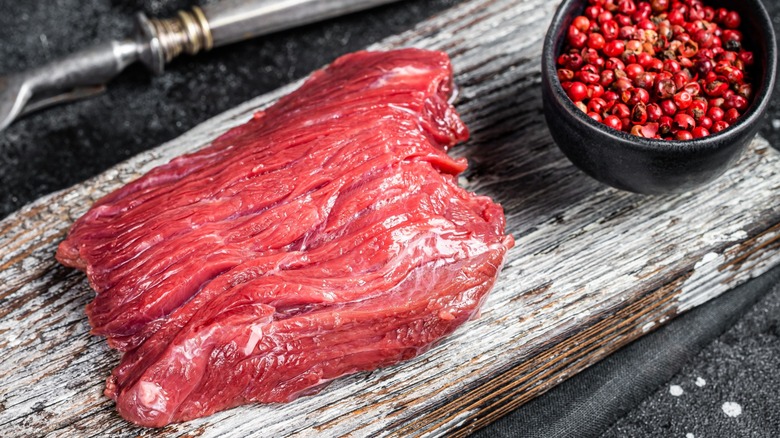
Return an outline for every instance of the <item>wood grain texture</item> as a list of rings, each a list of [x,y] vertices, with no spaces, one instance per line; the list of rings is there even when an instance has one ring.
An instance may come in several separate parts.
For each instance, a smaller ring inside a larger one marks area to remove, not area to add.
[[[541,113],[540,66],[541,40],[557,3],[540,0],[471,0],[373,48],[411,46],[443,50],[452,56],[460,92],[457,108],[472,131],[472,141],[453,152],[469,159],[470,167],[460,183],[503,204],[507,215],[508,229],[518,241],[478,320],[468,323],[425,355],[400,365],[337,380],[318,395],[283,405],[252,405],[229,410],[210,417],[157,430],[141,430],[122,420],[102,393],[105,379],[120,357],[99,338],[90,335],[83,307],[94,297],[83,274],[58,266],[52,255],[73,220],[86,211],[93,201],[175,156],[196,149],[293,88],[295,84],[260,97],[200,125],[187,134],[74,187],[40,199],[0,222],[0,434],[7,436],[375,436],[463,436],[521,404],[680,313],[780,264],[780,155],[758,137],[732,170],[705,188],[678,196],[640,196],[605,187],[576,170],[553,144]]]

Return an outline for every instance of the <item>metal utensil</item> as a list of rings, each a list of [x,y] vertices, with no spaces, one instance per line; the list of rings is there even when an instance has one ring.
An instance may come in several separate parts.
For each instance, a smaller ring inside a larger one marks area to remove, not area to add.
[[[187,11],[179,11],[175,17],[166,19],[149,19],[142,13],[137,14],[135,36],[122,40],[114,40],[83,50],[29,71],[0,77],[0,132],[22,115],[54,105],[97,95],[105,90],[105,84],[131,64],[140,61],[156,74],[162,73],[166,64],[182,53],[194,54],[231,43],[393,2],[399,0],[224,0],[202,8],[195,6]]]

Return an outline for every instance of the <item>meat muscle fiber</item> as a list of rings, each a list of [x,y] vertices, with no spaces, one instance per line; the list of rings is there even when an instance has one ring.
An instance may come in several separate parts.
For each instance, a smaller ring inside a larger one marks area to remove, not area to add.
[[[326,68],[314,73],[301,87],[243,125],[229,131],[201,150],[175,159],[99,200],[72,228],[56,254],[62,264],[84,270],[97,295],[86,309],[94,334],[105,336],[110,346],[125,353],[108,379],[105,394],[115,400],[118,412],[129,421],[156,428],[251,402],[285,402],[316,391],[339,376],[394,364],[420,354],[475,315],[495,280],[513,238],[504,235],[505,220],[501,207],[488,199],[458,188],[456,176],[466,168],[466,160],[449,158],[446,149],[468,137],[467,129],[447,100],[452,91],[452,69],[445,53],[408,49],[386,52],[359,52],[341,57]]]

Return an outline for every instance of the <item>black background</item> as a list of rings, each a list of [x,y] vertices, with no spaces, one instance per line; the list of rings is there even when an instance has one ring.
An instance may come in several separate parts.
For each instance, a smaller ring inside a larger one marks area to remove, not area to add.
[[[456,0],[409,0],[365,12],[227,47],[192,58],[185,56],[173,62],[163,76],[152,77],[140,66],[133,66],[112,82],[108,93],[96,98],[44,111],[22,119],[0,134],[0,219],[40,196],[72,185],[95,175],[121,161],[175,137],[211,117],[305,75],[342,54],[360,49],[385,37],[411,28],[415,23],[460,2]],[[697,310],[646,337],[557,388],[481,434],[485,436],[686,436],[780,436],[780,327],[780,289],[771,275]],[[139,10],[156,17],[165,17],[193,3],[187,0],[0,0],[0,75],[29,68],[101,41],[126,36],[132,32],[132,15]],[[777,148],[780,144],[780,118],[779,83],[760,132]],[[723,401],[737,401],[744,409],[742,416],[727,418],[721,408]],[[780,36],[780,1],[764,1]],[[669,395],[669,384],[678,384],[686,391],[679,398]],[[696,377],[704,377],[708,384],[701,388],[694,384]]]

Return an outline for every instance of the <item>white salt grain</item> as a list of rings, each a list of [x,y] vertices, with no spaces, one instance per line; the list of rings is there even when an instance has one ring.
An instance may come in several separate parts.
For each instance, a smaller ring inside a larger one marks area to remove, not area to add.
[[[706,380],[700,377],[697,377],[695,383],[696,386],[700,387],[704,387],[706,384]]]
[[[671,385],[669,390],[671,395],[677,397],[681,396],[684,392],[682,388],[678,385]]]
[[[730,417],[736,417],[742,414],[742,407],[738,403],[734,402],[723,402],[722,409],[725,414]]]

